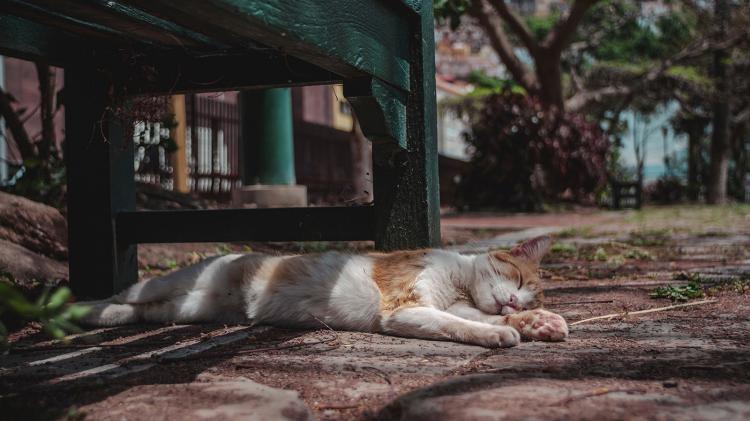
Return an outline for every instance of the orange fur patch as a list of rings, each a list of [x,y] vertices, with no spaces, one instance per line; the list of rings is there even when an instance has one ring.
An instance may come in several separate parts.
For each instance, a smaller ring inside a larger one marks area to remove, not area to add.
[[[414,285],[417,277],[425,268],[425,256],[429,254],[427,250],[415,250],[413,251],[401,251],[385,254],[371,254],[373,261],[373,278],[381,293],[381,311],[391,311],[406,306],[418,304],[418,298],[414,291]]]
[[[317,261],[321,256],[318,254],[308,254],[306,255],[300,255],[285,257],[279,260],[273,269],[269,279],[268,291],[272,293],[301,281],[309,279],[315,279],[316,275]]]
[[[230,286],[238,288],[250,283],[257,278],[270,278],[271,272],[268,264],[264,266],[272,257],[267,255],[256,253],[251,253],[238,258],[231,262],[229,275],[230,281]]]

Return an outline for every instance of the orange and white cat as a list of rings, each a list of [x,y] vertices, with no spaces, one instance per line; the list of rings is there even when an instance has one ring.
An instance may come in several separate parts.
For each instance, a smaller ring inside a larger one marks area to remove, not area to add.
[[[473,256],[442,250],[424,250],[354,255],[335,252],[289,256],[274,256],[259,254],[233,254],[211,258],[167,275],[136,284],[108,300],[88,303],[93,309],[82,322],[89,325],[108,326],[139,322],[189,323],[208,322],[233,322],[317,329],[323,322],[334,329],[382,333],[406,337],[454,341],[490,347],[507,347],[517,345],[521,339],[556,341],[564,340],[568,334],[567,324],[561,316],[541,309],[543,296],[538,275],[539,262],[550,246],[551,238],[544,236],[527,241],[508,252],[496,251]]]

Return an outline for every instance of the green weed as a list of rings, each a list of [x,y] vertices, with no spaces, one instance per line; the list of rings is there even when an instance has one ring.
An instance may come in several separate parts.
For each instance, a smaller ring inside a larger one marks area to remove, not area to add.
[[[575,245],[567,243],[559,242],[555,242],[550,248],[550,253],[561,255],[569,256],[577,254],[577,249]]]
[[[699,278],[693,278],[687,285],[677,286],[670,285],[654,289],[649,295],[652,298],[667,298],[673,301],[679,301],[683,302],[692,299],[704,297],[704,291]]]
[[[641,260],[654,260],[654,258],[648,251],[638,248],[631,248],[624,253],[624,257],[628,259]]]
[[[653,229],[649,230],[634,231],[630,233],[628,243],[635,246],[660,246],[666,244],[669,240],[671,234],[669,230],[661,229]]]

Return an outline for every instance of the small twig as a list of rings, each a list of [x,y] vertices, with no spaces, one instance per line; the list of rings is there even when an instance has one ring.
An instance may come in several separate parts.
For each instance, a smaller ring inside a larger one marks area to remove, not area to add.
[[[613,300],[594,300],[590,301],[584,301],[562,302],[558,302],[548,303],[545,305],[550,306],[559,306],[568,305],[589,304],[595,304],[612,303],[615,301]]]
[[[698,305],[713,303],[718,300],[713,299],[699,301],[688,303],[650,309],[632,312],[615,313],[606,315],[589,318],[574,322],[569,324],[569,326],[577,325],[591,321],[603,319],[610,319],[620,317],[625,317],[633,315],[638,315],[670,310],[680,308]]]
[[[269,351],[282,350],[322,344],[326,344],[338,341],[338,335],[336,334],[331,338],[327,338],[314,341],[310,342],[300,342],[284,345],[280,345],[269,347],[240,350],[235,351],[234,353],[239,354],[253,353],[258,352]]]
[[[342,410],[358,408],[360,405],[355,404],[351,405],[345,405],[325,404],[321,404],[316,407],[320,410]]]
[[[617,389],[601,388],[592,391],[575,396],[569,397],[558,402],[553,405],[557,406],[566,405],[574,401],[575,401],[592,397],[601,396],[607,394],[621,392],[625,393],[644,392],[640,389]]]

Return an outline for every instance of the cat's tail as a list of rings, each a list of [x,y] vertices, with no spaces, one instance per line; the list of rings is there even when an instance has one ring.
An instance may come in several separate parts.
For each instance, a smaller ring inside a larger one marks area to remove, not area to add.
[[[135,305],[114,303],[109,300],[102,300],[100,301],[80,302],[76,304],[87,307],[91,310],[77,322],[84,326],[103,327],[116,326],[135,323],[141,320],[138,309]]]

